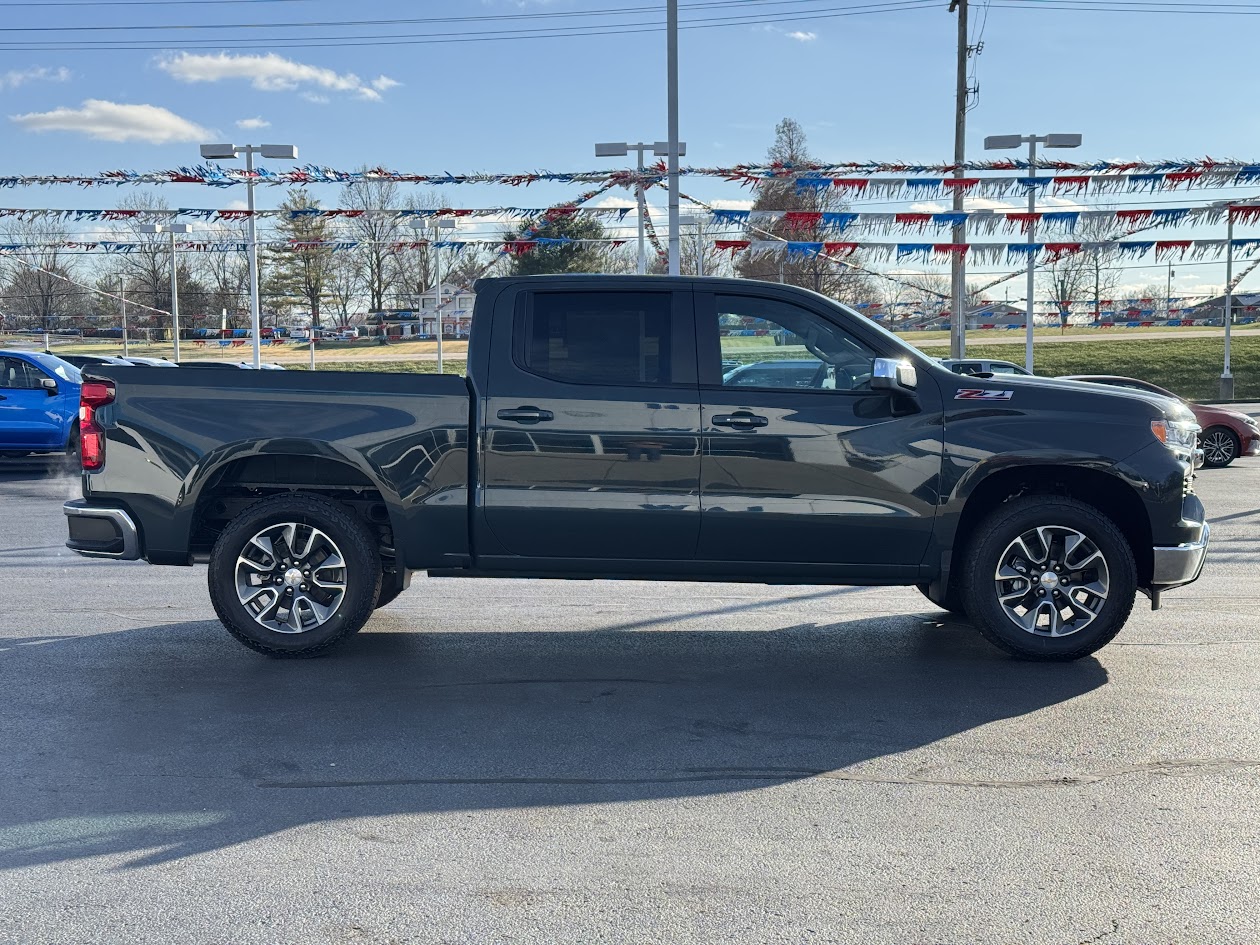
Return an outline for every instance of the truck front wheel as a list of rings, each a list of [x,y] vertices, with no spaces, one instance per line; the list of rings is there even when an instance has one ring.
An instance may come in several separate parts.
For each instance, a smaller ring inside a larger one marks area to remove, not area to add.
[[[1133,607],[1137,580],[1133,551],[1116,525],[1097,509],[1068,497],[1026,496],[999,505],[977,526],[965,560],[961,585],[968,614],[985,639],[1019,657],[1034,660],[1073,660],[1089,655],[1111,641],[1124,625]]]
[[[277,657],[309,657],[323,652],[361,628],[371,614],[381,585],[380,558],[371,534],[363,522],[339,504],[322,497],[300,493],[266,498],[245,509],[220,535],[211,552],[208,574],[209,595],[219,618],[236,640],[257,651]]]

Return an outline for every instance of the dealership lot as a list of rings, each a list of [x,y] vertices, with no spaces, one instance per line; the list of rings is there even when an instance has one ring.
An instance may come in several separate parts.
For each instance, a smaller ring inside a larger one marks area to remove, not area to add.
[[[66,552],[60,503],[79,488],[40,460],[0,460],[0,942],[344,942],[1255,942],[1260,936],[1254,893],[1260,876],[1260,459],[1201,474],[1198,485],[1214,525],[1208,568],[1198,584],[1169,594],[1158,614],[1139,605],[1126,631],[1096,657],[1067,665],[1025,665],[1003,655],[910,590],[584,582],[420,580],[345,647],[317,661],[275,662],[239,647],[213,619],[203,570],[88,561]]]

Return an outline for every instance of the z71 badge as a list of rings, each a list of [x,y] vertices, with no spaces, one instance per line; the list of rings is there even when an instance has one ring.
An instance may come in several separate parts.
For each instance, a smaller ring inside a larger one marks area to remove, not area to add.
[[[958,389],[954,399],[963,400],[1008,401],[1013,397],[1013,390]]]

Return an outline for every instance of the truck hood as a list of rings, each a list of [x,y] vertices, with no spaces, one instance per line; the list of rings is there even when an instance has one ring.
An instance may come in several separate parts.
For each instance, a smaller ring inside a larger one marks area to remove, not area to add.
[[[1146,392],[1123,388],[1115,388],[1088,382],[1019,375],[1004,375],[1000,378],[984,379],[990,383],[1008,386],[1012,389],[1035,388],[1050,392],[1068,390],[1100,398],[1118,398],[1145,403],[1163,412],[1167,419],[1195,423],[1195,417],[1192,411],[1178,400]]]

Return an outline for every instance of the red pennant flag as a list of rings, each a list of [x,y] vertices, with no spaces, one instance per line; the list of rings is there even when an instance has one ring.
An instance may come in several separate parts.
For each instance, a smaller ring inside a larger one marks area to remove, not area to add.
[[[786,211],[783,218],[787,230],[815,230],[822,221],[822,212]]]
[[[857,249],[859,244],[855,242],[824,242],[824,253],[829,256],[845,256],[852,255]]]

